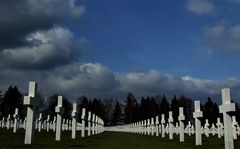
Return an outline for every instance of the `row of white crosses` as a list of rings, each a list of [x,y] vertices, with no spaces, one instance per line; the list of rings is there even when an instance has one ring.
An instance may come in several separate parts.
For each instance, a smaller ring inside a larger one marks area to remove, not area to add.
[[[130,124],[114,126],[105,128],[106,131],[114,131],[127,132],[138,133],[148,135],[154,135],[159,136],[160,133],[163,139],[167,133],[169,135],[169,139],[173,139],[173,133],[179,135],[179,141],[184,143],[184,134],[190,135],[195,133],[195,145],[202,145],[202,133],[208,138],[211,133],[213,136],[218,133],[218,138],[224,137],[225,149],[234,149],[233,143],[233,139],[237,139],[237,136],[240,135],[240,128],[236,120],[235,116],[230,117],[229,112],[235,111],[235,104],[231,103],[230,96],[230,91],[228,88],[222,90],[222,104],[218,110],[223,114],[223,123],[220,122],[220,118],[217,118],[216,128],[213,123],[211,127],[206,118],[204,126],[205,127],[201,126],[201,123],[200,119],[203,117],[203,113],[200,108],[200,101],[195,101],[194,104],[195,110],[193,114],[195,121],[195,126],[189,122],[187,126],[184,127],[184,122],[185,118],[184,114],[184,110],[181,106],[179,109],[179,117],[178,115],[179,127],[177,122],[175,127],[173,124],[172,112],[170,111],[167,125],[164,114],[161,115],[161,125],[159,122],[159,115],[153,118]]]
[[[42,129],[46,128],[48,132],[51,127],[55,132],[56,133],[55,138],[56,142],[61,140],[61,134],[62,130],[72,130],[72,139],[76,139],[76,131],[80,129],[77,127],[80,127],[81,131],[81,137],[85,137],[85,131],[88,130],[88,136],[100,133],[104,131],[104,123],[102,119],[96,115],[89,112],[88,117],[88,126],[86,129],[85,124],[85,108],[82,109],[82,114],[81,118],[82,122],[81,124],[77,123],[76,119],[77,111],[77,104],[73,102],[72,120],[70,123],[69,121],[63,122],[62,114],[63,112],[63,98],[62,96],[58,96],[58,103],[56,107],[55,106],[56,117],[50,125],[50,117],[48,114],[47,120],[42,123],[42,116],[41,112],[38,118],[34,123],[35,117],[35,111],[36,101],[35,97],[37,89],[37,84],[34,82],[30,82],[29,85],[29,91],[28,96],[24,96],[24,103],[27,107],[27,116],[25,120],[24,121],[23,128],[25,128],[25,138],[24,143],[27,144],[31,144],[33,140],[34,134],[35,129],[38,129],[39,133]],[[16,132],[18,113],[17,109],[14,115],[15,120],[14,121],[14,132]],[[7,121],[9,124],[6,125],[10,125],[10,121]],[[71,126],[68,125],[71,124]],[[10,115],[9,118],[10,120]],[[35,123],[35,128],[34,126]]]
[[[82,125],[80,122],[79,125],[78,130],[81,130],[81,136],[83,137],[85,136],[85,132],[87,129],[87,136],[89,136],[92,134],[97,134],[103,131],[103,122],[97,115],[93,114],[92,115],[90,111],[88,113],[87,126],[89,127],[82,127]],[[26,127],[26,117],[24,121],[19,120],[18,114],[18,110],[16,107],[15,112],[13,116],[14,120],[11,119],[11,115],[8,115],[7,121],[6,122],[4,117],[0,122],[0,128],[4,128],[5,127],[8,129],[13,128],[13,133],[16,133],[17,129],[21,128],[25,129]],[[72,120],[73,121],[64,119],[63,120],[59,129],[61,128],[61,131],[68,131],[72,130],[72,139],[76,138],[77,123],[76,120],[77,108],[77,104],[73,102]],[[55,131],[56,129],[56,116],[55,116],[53,121],[50,121],[50,115],[48,115],[46,120],[43,121],[43,118],[41,112],[38,117],[35,121],[35,126],[34,128],[40,132],[44,129],[48,132],[51,130]],[[55,109],[57,114],[61,114],[62,110],[61,105],[62,98],[63,97],[59,96],[58,103],[57,107]],[[85,108],[83,108],[81,118],[82,116],[82,121],[85,125]],[[56,137],[56,141],[57,140],[61,139],[58,137]],[[57,135],[60,136],[60,135],[61,134]]]
[[[6,121],[5,120],[4,116],[3,118],[0,122],[0,128],[2,128],[6,127],[8,129],[13,128],[13,133],[16,133],[17,128],[19,127],[18,124],[19,119],[18,114],[18,108],[15,109],[15,114],[13,116],[14,120],[12,121],[11,119],[11,115],[9,114]]]

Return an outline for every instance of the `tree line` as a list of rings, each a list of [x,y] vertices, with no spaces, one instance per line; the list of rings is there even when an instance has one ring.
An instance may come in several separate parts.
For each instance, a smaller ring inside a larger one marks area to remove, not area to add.
[[[78,109],[86,108],[86,110],[96,114],[104,120],[106,126],[131,123],[147,119],[159,115],[164,114],[167,121],[169,111],[173,112],[174,123],[178,122],[179,107],[184,107],[185,122],[193,121],[194,104],[192,99],[187,97],[183,95],[178,97],[174,95],[172,99],[168,99],[164,94],[162,95],[142,97],[140,99],[136,99],[133,93],[128,93],[124,101],[116,99],[104,99],[96,98],[90,99],[85,96],[81,96],[76,99]],[[24,96],[18,88],[17,86],[9,86],[5,93],[0,92],[0,118],[6,117],[10,114],[14,114],[15,108],[19,108],[19,115],[21,119],[24,119],[26,112],[26,106],[23,105],[23,100]],[[36,96],[38,102],[36,104],[36,109],[37,115],[42,112],[45,119],[48,114],[53,119],[55,112],[55,106],[57,105],[57,101],[58,95],[56,94],[45,98],[39,93],[37,93]],[[208,97],[205,102],[201,104],[201,109],[203,112],[204,119],[203,117],[202,122],[203,124],[205,119],[208,119],[210,124],[212,123],[216,123],[218,117],[222,118],[222,116],[219,112],[219,105],[213,100],[209,97]],[[67,97],[63,95],[63,109],[64,107],[63,117],[66,118],[71,119],[72,103]],[[236,107],[237,111],[231,114],[236,116],[239,123],[240,121],[240,108],[236,102]],[[81,110],[79,110],[78,115],[78,121],[81,117]]]

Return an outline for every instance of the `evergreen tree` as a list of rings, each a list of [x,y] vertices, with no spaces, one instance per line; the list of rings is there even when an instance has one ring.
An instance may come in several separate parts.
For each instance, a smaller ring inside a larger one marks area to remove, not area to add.
[[[2,96],[2,92],[0,90],[0,107],[2,102],[3,101]],[[0,115],[1,115],[1,114],[0,113]]]
[[[81,118],[82,112],[82,108],[85,108],[87,110],[85,111],[90,111],[90,109],[91,101],[89,100],[88,99],[86,96],[82,96],[78,98],[77,101],[77,107],[78,111],[77,116],[77,120],[80,120]],[[88,114],[87,112],[86,114]]]
[[[104,101],[103,99],[104,109],[104,118],[103,116],[104,123],[107,127],[108,126],[111,124],[111,120],[112,112],[114,107],[114,103],[113,99],[105,99]]]
[[[100,99],[98,99],[94,98],[91,105],[89,105],[89,110],[93,113],[97,115],[101,118],[104,118],[105,116],[104,108],[104,104],[102,103]]]
[[[208,97],[207,102],[204,104],[203,109],[203,115],[205,119],[208,119],[210,124],[218,122],[217,121],[217,117],[219,116],[219,112],[217,111],[219,111],[218,106],[216,103],[214,103],[210,97]]]
[[[47,101],[47,106],[44,111],[43,111],[45,115],[51,115],[51,117],[52,119],[55,114],[55,107],[57,106],[58,100],[58,95],[55,94],[55,95],[49,97]],[[72,104],[64,95],[63,98],[63,110],[64,108],[63,113],[63,118],[67,118],[70,119],[71,117],[72,108]]]
[[[18,87],[14,86],[15,87],[10,86],[6,92],[5,92],[3,97],[1,101],[0,108],[1,117],[7,117],[8,114],[14,114],[15,112],[15,108],[18,108],[19,110],[19,114],[22,119],[23,115],[22,113],[23,111],[23,96],[21,92],[19,91]]]
[[[185,118],[185,122],[192,121],[193,119],[193,114],[192,116],[193,110],[193,103],[191,99],[186,97],[183,95],[178,98],[179,107],[183,107],[184,111]]]
[[[169,108],[169,103],[165,95],[163,95],[161,100],[160,103],[160,114],[165,114],[165,117],[167,117],[169,112],[170,106]]]
[[[129,93],[127,96],[126,103],[124,111],[124,123],[126,124],[131,123],[138,120],[139,119],[138,116],[139,111],[138,111],[139,109],[138,104],[132,93]]]
[[[239,124],[240,122],[240,108],[239,103],[236,103],[236,119],[238,122]]]
[[[36,102],[37,100],[36,107],[36,112],[38,117],[38,114],[44,112],[44,110],[46,106],[45,103],[46,105],[44,98],[41,94],[42,93],[38,92],[36,94]],[[46,116],[45,114],[44,116]]]
[[[143,120],[156,116],[158,114],[158,110],[159,108],[157,102],[154,98],[155,97],[149,97],[149,96],[145,99],[143,96],[140,102],[140,108],[139,106],[140,112],[140,116],[139,114],[140,118],[138,119]]]
[[[174,122],[178,122],[179,110],[179,103],[176,97],[176,96],[175,94],[171,102],[171,111],[173,112],[173,116]]]
[[[2,91],[0,91],[0,102],[2,98]]]
[[[121,124],[122,120],[122,109],[120,104],[116,99],[115,104],[115,106],[113,111],[111,115],[111,125],[116,125]]]

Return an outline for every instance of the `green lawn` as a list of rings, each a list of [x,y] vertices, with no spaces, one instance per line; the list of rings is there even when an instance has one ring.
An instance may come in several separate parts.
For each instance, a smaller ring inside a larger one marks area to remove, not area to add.
[[[80,138],[80,131],[77,135],[77,139],[73,140],[71,138],[71,132],[64,132],[62,136],[62,141],[58,142],[54,141],[55,135],[53,132],[48,133],[44,132],[38,133],[38,131],[35,135],[35,141],[33,145],[23,145],[24,139],[24,131],[22,130],[18,131],[18,133],[14,134],[10,131],[4,129],[0,129],[0,149],[9,148],[35,148],[53,148],[58,149],[71,148],[94,149],[192,149],[196,148],[209,149],[224,149],[223,139],[218,139],[215,137],[203,138],[203,145],[200,147],[195,147],[194,140],[194,136],[191,137],[185,136],[185,142],[180,144],[178,136],[174,136],[175,140],[163,139],[160,137],[146,136],[137,134],[123,133],[106,132],[93,136],[84,138]],[[240,149],[240,138],[235,143],[235,149]]]

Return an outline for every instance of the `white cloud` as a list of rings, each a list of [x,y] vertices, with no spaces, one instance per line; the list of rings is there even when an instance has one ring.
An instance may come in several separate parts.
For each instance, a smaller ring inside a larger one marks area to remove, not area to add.
[[[6,89],[10,84],[19,86],[22,91],[27,92],[28,81],[33,80],[37,81],[41,92],[45,95],[51,95],[57,93],[62,93],[73,99],[83,95],[93,98],[95,97],[104,98],[117,98],[123,101],[128,92],[133,92],[136,97],[152,95],[159,95],[164,93],[169,97],[184,95],[193,98],[194,100],[199,99],[204,100],[209,96],[214,98],[215,100],[220,99],[220,90],[228,86],[231,90],[232,97],[235,99],[240,96],[240,79],[236,78],[228,78],[221,81],[207,80],[196,78],[190,76],[178,77],[177,76],[161,74],[158,70],[151,70],[143,72],[115,73],[113,73],[110,69],[103,65],[98,63],[87,63],[85,64],[71,64],[51,70],[43,72],[41,71],[29,71],[27,74],[25,71],[13,70],[5,70],[0,72],[0,90]]]
[[[18,69],[48,69],[52,68],[69,63],[73,61],[81,56],[83,50],[81,46],[84,45],[85,40],[81,41],[82,40],[76,40],[72,32],[65,28],[61,27],[55,27],[51,29],[46,31],[37,31],[27,36],[26,41],[27,45],[26,46],[10,49],[6,49],[0,52],[0,60],[2,67]]]
[[[215,11],[216,8],[214,4],[211,0],[188,0],[185,7],[187,10],[198,15],[213,15]]]
[[[87,94],[87,95],[92,97],[92,95],[98,95],[111,93],[114,89],[118,87],[118,81],[116,80],[114,75],[112,71],[108,68],[98,63],[95,64],[89,63],[85,64],[81,64],[83,65],[75,64],[69,65],[66,67],[61,68],[57,69],[52,73],[51,72],[46,82],[46,83],[53,87],[53,89],[58,89],[60,90],[58,91],[71,93],[72,95]]]
[[[212,50],[217,51],[225,52],[229,53],[238,52],[240,51],[240,26],[239,24],[232,26],[228,26],[223,24],[219,24],[214,26],[208,27],[204,30],[206,42],[207,46],[211,48]]]

